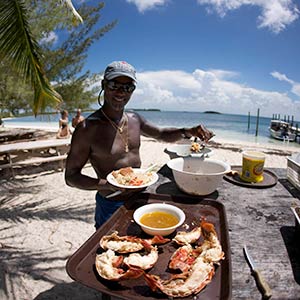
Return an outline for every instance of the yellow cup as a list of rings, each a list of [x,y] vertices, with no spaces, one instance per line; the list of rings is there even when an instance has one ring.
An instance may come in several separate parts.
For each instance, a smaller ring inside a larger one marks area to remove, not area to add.
[[[242,152],[243,161],[242,164],[242,170],[241,179],[247,182],[253,182],[255,183],[263,181],[263,173],[265,158],[265,154],[261,152],[253,150],[247,150]]]

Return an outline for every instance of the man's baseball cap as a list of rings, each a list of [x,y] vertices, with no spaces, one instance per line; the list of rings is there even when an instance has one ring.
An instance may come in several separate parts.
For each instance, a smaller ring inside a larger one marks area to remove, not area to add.
[[[136,82],[136,72],[133,66],[124,61],[114,61],[107,66],[104,73],[104,78],[108,80],[111,80],[117,77],[121,76],[125,76],[130,78]]]

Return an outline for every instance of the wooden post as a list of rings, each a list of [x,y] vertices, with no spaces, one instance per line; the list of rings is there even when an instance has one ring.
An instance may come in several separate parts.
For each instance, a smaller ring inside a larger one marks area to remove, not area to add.
[[[258,134],[259,120],[259,113],[260,109],[258,107],[257,114],[256,128],[256,137]]]
[[[248,112],[248,132],[250,128],[250,112]]]

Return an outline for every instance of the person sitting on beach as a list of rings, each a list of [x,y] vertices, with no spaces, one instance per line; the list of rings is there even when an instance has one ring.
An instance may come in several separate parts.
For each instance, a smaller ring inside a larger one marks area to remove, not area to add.
[[[69,138],[71,133],[69,126],[68,111],[64,110],[61,113],[61,117],[59,121],[59,129],[56,136],[58,139]]]
[[[66,161],[65,180],[67,185],[78,188],[88,190],[96,190],[95,226],[97,230],[124,202],[133,193],[129,189],[123,190],[120,195],[110,198],[105,197],[115,191],[116,187],[112,186],[107,182],[106,177],[111,171],[126,167],[140,168],[141,164],[140,152],[141,136],[142,135],[166,142],[174,142],[184,138],[189,138],[192,136],[197,136],[202,140],[207,141],[215,135],[201,124],[191,128],[179,128],[171,127],[165,128],[159,127],[149,122],[142,116],[135,112],[125,112],[125,106],[129,101],[136,87],[136,72],[133,66],[124,61],[118,61],[110,63],[105,70],[104,77],[101,83],[102,87],[98,99],[101,108],[93,113],[77,126],[73,134],[70,150]],[[93,178],[81,172],[88,160],[97,174],[97,178]],[[100,99],[101,94],[104,90],[104,101],[102,106]]]
[[[85,119],[84,116],[81,115],[81,109],[77,109],[76,114],[72,119],[72,127],[75,128],[76,128],[77,125]]]

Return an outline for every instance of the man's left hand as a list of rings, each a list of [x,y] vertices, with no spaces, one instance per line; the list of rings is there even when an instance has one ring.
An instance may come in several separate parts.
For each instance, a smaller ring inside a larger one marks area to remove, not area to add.
[[[199,137],[202,141],[207,142],[215,135],[212,131],[209,130],[204,126],[200,124],[196,127],[191,128],[191,130],[190,132],[192,135],[193,136]]]

